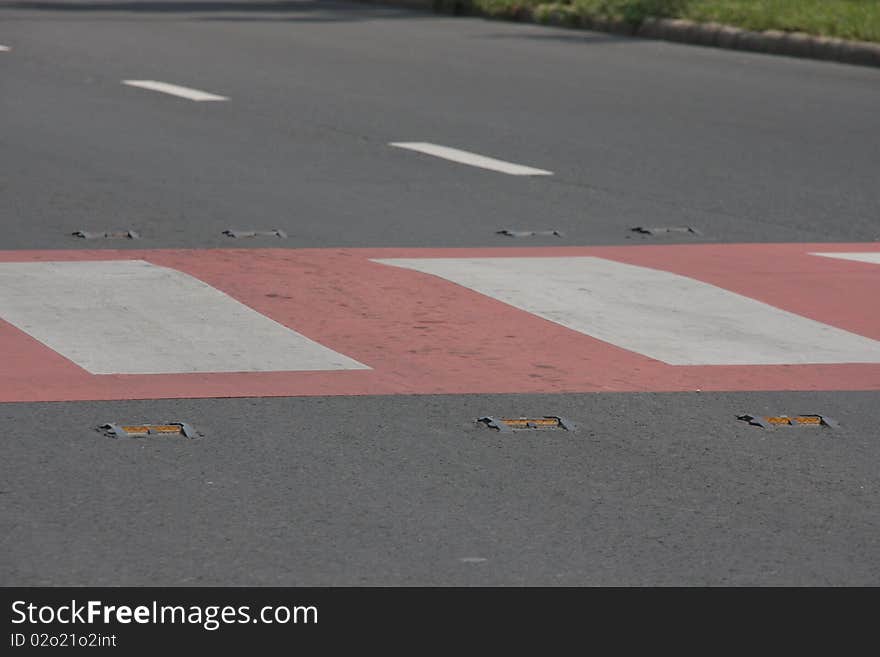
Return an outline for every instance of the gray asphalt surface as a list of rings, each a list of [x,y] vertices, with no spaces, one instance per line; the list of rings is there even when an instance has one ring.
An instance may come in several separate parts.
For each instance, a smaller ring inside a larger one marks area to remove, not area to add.
[[[167,2],[0,2],[0,69],[0,249],[564,245],[694,242],[862,242],[880,240],[879,70],[360,5],[316,2]],[[343,585],[880,584],[880,419],[877,393],[754,393],[414,396],[0,404],[0,585]],[[554,171],[553,178],[516,178],[387,147],[390,141],[431,141]],[[92,430],[105,421],[187,420],[206,432],[200,440],[113,441]],[[472,422],[478,415],[566,415],[579,424],[578,432],[504,437]],[[828,413],[842,428],[763,431],[734,419],[744,413]],[[196,103],[121,85],[121,79],[158,79],[231,97],[229,103]],[[653,238],[630,234],[634,225],[693,225],[702,236]],[[237,242],[219,234],[226,228],[283,228],[291,238]],[[72,230],[130,229],[143,233],[138,242],[76,240]],[[514,240],[494,234],[500,228],[561,229],[566,237]]]

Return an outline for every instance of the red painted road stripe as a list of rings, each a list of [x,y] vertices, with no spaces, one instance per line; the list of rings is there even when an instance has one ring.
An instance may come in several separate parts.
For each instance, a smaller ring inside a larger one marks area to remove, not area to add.
[[[0,320],[0,401],[42,401],[318,395],[595,392],[601,391],[880,390],[880,364],[672,366],[576,332],[437,277],[370,261],[379,258],[452,258],[592,256],[687,276],[874,340],[880,339],[880,268],[875,264],[812,256],[811,252],[878,252],[879,244],[762,244],[758,245],[704,245],[466,249],[373,249],[82,251],[2,252],[0,262],[119,260],[139,259],[190,274],[272,319],[341,354],[369,366],[371,370],[120,375],[92,375],[12,325]]]

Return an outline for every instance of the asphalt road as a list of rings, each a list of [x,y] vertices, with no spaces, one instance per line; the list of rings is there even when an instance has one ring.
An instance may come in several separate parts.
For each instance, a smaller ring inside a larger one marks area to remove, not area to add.
[[[166,2],[0,2],[0,91],[0,249],[421,247],[564,246],[764,242],[874,242],[880,239],[879,70],[360,5],[317,2]],[[880,395],[873,391],[412,395],[150,400],[0,404],[0,585],[880,585]],[[434,142],[550,171],[554,176],[509,176],[389,147],[389,142]],[[206,433],[200,440],[116,440],[103,437],[93,427],[108,421],[145,421],[183,418]],[[473,421],[482,414],[569,416],[578,432],[497,434]],[[825,413],[842,423],[839,429],[764,430],[735,420],[745,413]],[[126,79],[165,81],[229,97],[229,101],[199,103],[121,84]],[[142,240],[79,241],[73,230],[138,230]],[[220,233],[226,229],[285,229],[289,239],[232,240]],[[635,226],[690,225],[702,234],[650,237],[630,231]],[[565,236],[513,239],[496,234],[500,228],[560,230]]]

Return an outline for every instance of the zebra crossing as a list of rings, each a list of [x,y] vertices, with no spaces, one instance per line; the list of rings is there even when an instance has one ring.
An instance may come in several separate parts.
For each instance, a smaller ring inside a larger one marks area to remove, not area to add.
[[[36,401],[318,395],[735,390],[880,390],[880,245],[753,244],[727,245],[441,249],[289,249],[3,252],[0,262],[0,401]]]

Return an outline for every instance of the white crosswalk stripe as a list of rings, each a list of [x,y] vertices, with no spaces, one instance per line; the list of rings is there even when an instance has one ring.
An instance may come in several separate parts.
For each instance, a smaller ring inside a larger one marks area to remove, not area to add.
[[[315,342],[261,314],[207,284],[181,272],[137,260],[120,261],[46,262],[0,263],[0,317],[93,374],[141,374],[219,372],[309,371],[371,369],[364,365]]]
[[[880,252],[830,252],[828,253],[811,253],[811,255],[819,256],[823,257],[841,259],[859,262],[871,263],[876,264],[880,264]]]
[[[443,258],[380,259],[376,262],[433,274],[574,330],[672,365],[758,365],[824,363],[880,363],[880,341],[857,335],[685,276],[595,257]]]

